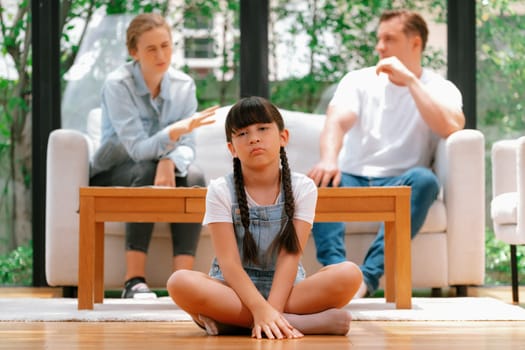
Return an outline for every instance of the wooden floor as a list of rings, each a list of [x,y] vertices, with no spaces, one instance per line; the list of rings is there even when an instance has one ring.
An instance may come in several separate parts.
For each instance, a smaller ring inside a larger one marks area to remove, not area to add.
[[[399,322],[357,321],[352,323],[351,330],[348,336],[309,336],[296,340],[273,341],[269,340],[254,340],[246,336],[228,336],[210,337],[191,322],[0,322],[0,349],[113,349],[144,349],[148,350],[173,349],[246,349],[263,350],[267,349],[292,350],[388,349],[525,349],[525,322]],[[28,288],[0,288],[0,297],[60,297],[60,290],[49,288],[40,289]],[[510,287],[498,287],[494,288],[469,288],[469,296],[491,296],[510,303]],[[522,287],[521,298],[525,298]]]

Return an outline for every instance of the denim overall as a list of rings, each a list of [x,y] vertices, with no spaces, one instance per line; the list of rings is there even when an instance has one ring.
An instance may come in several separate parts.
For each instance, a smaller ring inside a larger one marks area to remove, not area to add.
[[[281,188],[278,204],[273,205],[253,207],[249,208],[250,222],[249,229],[257,246],[258,254],[258,265],[251,262],[243,262],[243,267],[246,272],[256,287],[266,300],[270,292],[275,271],[276,258],[276,254],[269,256],[267,252],[274,239],[281,231],[283,224],[288,219],[284,212],[284,196]],[[240,210],[238,205],[233,183],[233,175],[231,174],[226,177],[232,196],[232,215],[238,248],[241,259],[243,261],[243,245],[244,229],[241,222]],[[224,281],[223,275],[216,258],[214,258],[212,264],[209,274],[212,277]],[[301,263],[299,263],[295,284],[304,279],[305,273]]]

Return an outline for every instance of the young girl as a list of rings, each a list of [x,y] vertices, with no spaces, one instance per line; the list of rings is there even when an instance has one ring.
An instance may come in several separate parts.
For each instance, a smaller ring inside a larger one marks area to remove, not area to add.
[[[190,167],[195,157],[194,142],[191,130],[214,122],[213,116],[216,108],[210,108],[196,115],[197,103],[194,81],[187,75],[171,68],[172,46],[171,28],[162,16],[152,13],[136,15],[127,28],[126,46],[133,60],[123,65],[109,75],[103,85],[101,101],[102,119],[102,142],[92,161],[90,184],[96,186],[124,186],[137,187],[150,185],[176,187],[205,185],[204,176]],[[143,298],[156,296],[147,286],[145,276],[146,257],[153,229],[153,223],[127,223],[126,228],[126,273],[122,298]],[[191,224],[173,223],[171,227],[173,251],[173,269],[192,269],[195,251],[201,230],[201,224]]]
[[[197,271],[179,270],[172,274],[166,286],[174,302],[193,317],[194,321],[212,335],[250,329],[252,337],[276,339],[300,337],[304,334],[345,334],[349,331],[351,316],[343,307],[350,301],[363,279],[358,265],[348,262],[331,265],[306,278],[300,260],[302,251],[307,241],[314,217],[318,191],[312,180],[302,174],[290,172],[285,150],[289,135],[278,109],[262,97],[243,98],[230,109],[225,122],[227,145],[233,157],[233,174],[212,181],[208,188],[204,224],[208,225],[216,254],[209,275]]]

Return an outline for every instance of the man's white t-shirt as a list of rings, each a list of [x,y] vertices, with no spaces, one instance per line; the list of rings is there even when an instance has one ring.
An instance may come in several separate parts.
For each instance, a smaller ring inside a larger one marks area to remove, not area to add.
[[[417,166],[429,167],[439,138],[428,126],[422,118],[417,108],[408,88],[391,83],[386,74],[377,75],[373,66],[347,73],[339,84],[330,105],[343,107],[357,114],[357,121],[344,137],[342,149],[339,156],[339,165],[342,172],[355,175],[375,177],[387,177],[400,175],[410,168]],[[462,95],[454,84],[430,70],[423,69],[420,80],[428,91],[442,103],[459,110],[462,108]]]
[[[206,199],[206,209],[203,221],[203,225],[216,222],[233,222],[232,217],[232,194],[225,177],[221,177],[211,181],[208,187]],[[314,220],[317,197],[317,188],[312,180],[303,174],[292,172],[292,189],[295,202],[295,206],[294,219],[302,220],[312,224]],[[248,207],[259,206],[247,193]],[[276,204],[280,196],[279,195],[275,204]]]

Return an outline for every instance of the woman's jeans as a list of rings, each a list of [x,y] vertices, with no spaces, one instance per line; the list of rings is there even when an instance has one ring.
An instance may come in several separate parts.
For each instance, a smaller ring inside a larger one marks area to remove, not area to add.
[[[120,186],[133,187],[150,186],[154,183],[154,179],[157,165],[157,161],[145,161],[135,162],[130,159],[128,161],[118,165],[106,171],[99,173],[90,179],[90,186]],[[173,256],[182,255],[190,255],[194,256],[202,228],[201,224],[191,223],[171,223],[171,229]],[[151,239],[154,223],[126,223],[126,250],[139,251],[147,253]],[[176,177],[176,187],[206,186],[205,180],[201,171],[197,167],[189,166],[187,177]]]
[[[340,187],[398,186],[411,186],[411,234],[412,238],[418,233],[423,224],[430,206],[436,199],[439,192],[439,182],[434,173],[429,168],[417,167],[409,170],[400,176],[379,178],[356,176],[343,172]],[[313,235],[316,245],[318,261],[324,266],[341,262],[346,260],[345,239],[345,223],[314,223],[313,228]],[[384,273],[384,224],[381,224],[380,228],[366,255],[363,263],[360,267],[369,292],[373,293],[379,286],[379,280]]]

